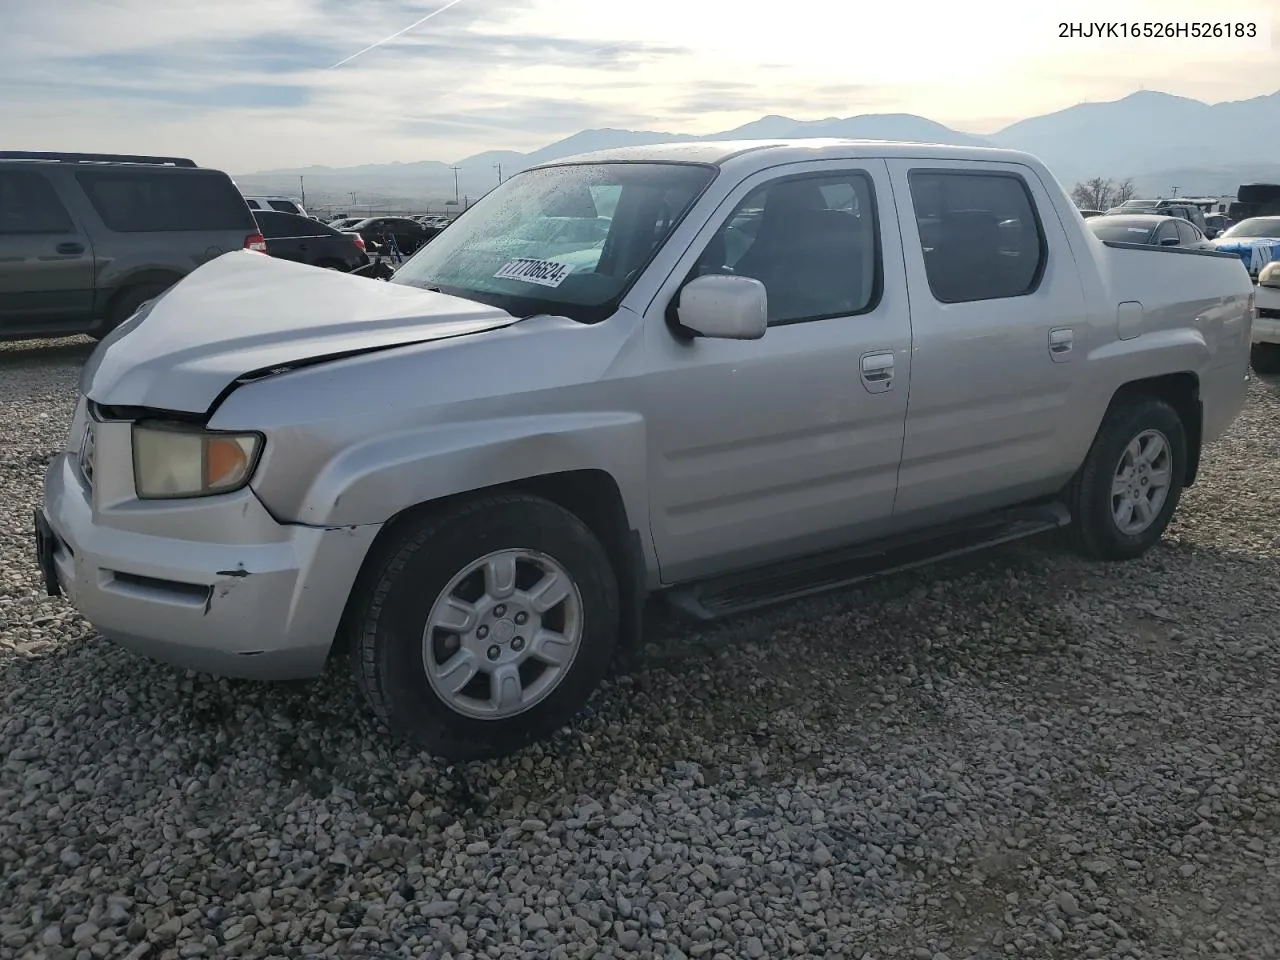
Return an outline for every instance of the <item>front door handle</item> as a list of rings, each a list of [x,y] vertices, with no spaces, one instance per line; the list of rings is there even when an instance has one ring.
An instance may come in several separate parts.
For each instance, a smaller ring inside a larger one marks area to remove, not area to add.
[[[885,392],[891,389],[894,375],[895,361],[893,352],[880,351],[863,354],[860,360],[860,375],[865,388],[870,392],[875,393]]]
[[[1070,358],[1074,343],[1074,337],[1072,328],[1056,328],[1048,332],[1048,345],[1051,358],[1056,362],[1063,362]]]
[[[61,242],[55,248],[57,253],[65,255],[76,255],[85,253],[85,248],[83,244],[76,242]]]

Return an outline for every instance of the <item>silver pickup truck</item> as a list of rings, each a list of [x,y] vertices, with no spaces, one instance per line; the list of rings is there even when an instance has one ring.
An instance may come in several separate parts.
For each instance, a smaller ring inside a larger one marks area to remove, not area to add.
[[[237,252],[214,260],[138,311],[91,355],[66,450],[50,464],[35,527],[47,590],[61,592],[108,638],[160,660],[221,674],[266,679],[316,676],[336,650],[346,651],[368,700],[392,730],[455,760],[501,755],[555,732],[582,708],[617,653],[637,643],[645,601],[660,594],[696,617],[716,617],[854,582],[887,571],[1068,525],[1083,552],[1105,561],[1138,557],[1159,540],[1207,445],[1224,431],[1243,406],[1254,307],[1252,283],[1236,255],[1098,241],[1047,169],[1030,156],[1008,151],[880,142],[804,141],[682,144],[605,152],[541,166],[508,179],[383,282]],[[577,233],[541,229],[549,219],[590,224]]]

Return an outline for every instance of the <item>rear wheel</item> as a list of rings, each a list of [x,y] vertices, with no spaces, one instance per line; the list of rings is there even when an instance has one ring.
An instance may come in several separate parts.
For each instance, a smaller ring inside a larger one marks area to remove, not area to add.
[[[1139,557],[1160,540],[1177,506],[1183,486],[1187,462],[1185,431],[1178,413],[1167,402],[1149,397],[1138,396],[1114,405],[1105,418],[1085,462],[1069,489],[1069,502],[1073,518],[1072,532],[1080,552],[1097,559],[1124,560]]]
[[[102,339],[127,320],[146,302],[168,289],[173,284],[152,282],[140,284],[120,289],[110,301],[103,326],[89,335],[98,341]]]
[[[590,698],[611,661],[619,630],[618,587],[606,552],[587,526],[573,514],[548,501],[522,494],[488,497],[409,523],[394,533],[374,559],[358,591],[352,618],[351,648],[358,682],[374,710],[394,732],[449,760],[469,760],[506,755],[547,736],[570,720]]]
[[[1250,359],[1253,370],[1260,375],[1271,375],[1280,374],[1280,344],[1268,343],[1256,343],[1251,346]]]

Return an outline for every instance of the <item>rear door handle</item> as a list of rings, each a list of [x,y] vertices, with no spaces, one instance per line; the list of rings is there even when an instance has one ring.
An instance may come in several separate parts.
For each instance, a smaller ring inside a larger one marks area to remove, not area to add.
[[[57,253],[67,255],[74,255],[83,254],[85,251],[83,244],[76,242],[64,242],[58,244],[55,249]]]
[[[1048,345],[1051,358],[1056,362],[1064,362],[1069,359],[1074,343],[1074,337],[1072,328],[1056,328],[1048,332]]]
[[[872,393],[886,392],[892,387],[895,365],[895,358],[892,352],[881,351],[863,354],[860,359],[860,375],[865,388]]]

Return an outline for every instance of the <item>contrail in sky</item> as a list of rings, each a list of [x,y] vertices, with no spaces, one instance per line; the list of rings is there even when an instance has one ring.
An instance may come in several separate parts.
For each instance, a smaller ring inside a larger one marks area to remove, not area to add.
[[[327,69],[335,69],[368,52],[395,39],[461,2],[463,0],[449,0],[438,8],[402,29],[360,50]]]

